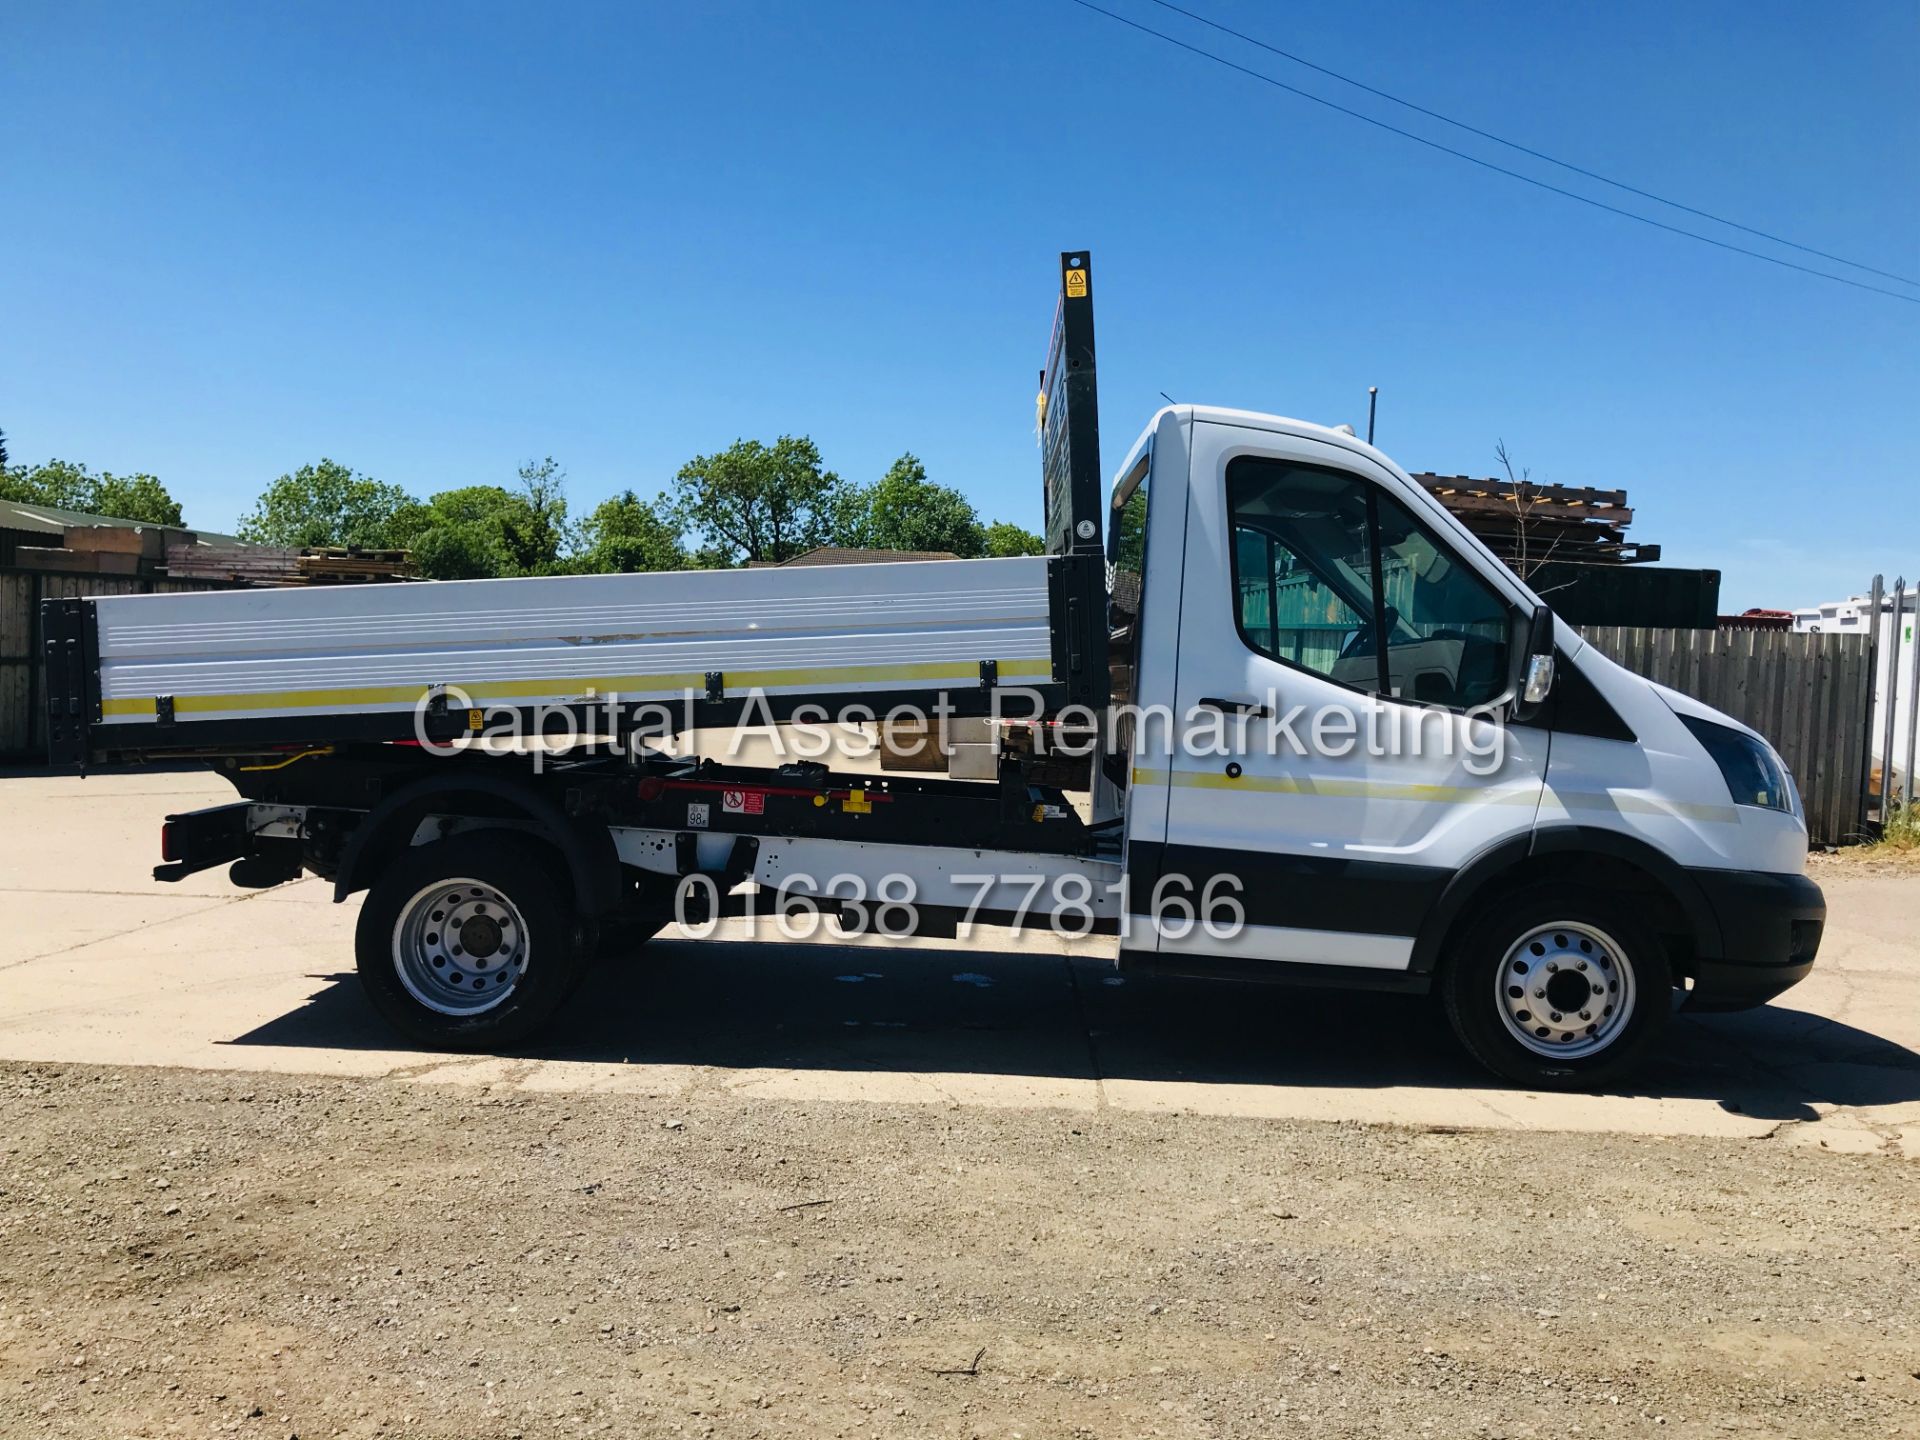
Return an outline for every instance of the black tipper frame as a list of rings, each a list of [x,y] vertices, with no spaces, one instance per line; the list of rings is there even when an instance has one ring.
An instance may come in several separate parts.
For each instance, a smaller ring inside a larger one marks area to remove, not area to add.
[[[1055,679],[1065,684],[1071,702],[1102,711],[1108,701],[1107,642],[1107,600],[1103,532],[1105,497],[1099,455],[1097,384],[1090,255],[1083,249],[1061,253],[1061,286],[1046,365],[1040,375],[1039,424],[1042,452],[1043,494]]]

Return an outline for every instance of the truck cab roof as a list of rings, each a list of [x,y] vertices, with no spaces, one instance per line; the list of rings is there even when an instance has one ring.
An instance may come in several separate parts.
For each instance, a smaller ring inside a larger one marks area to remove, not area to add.
[[[1151,447],[1153,437],[1169,418],[1176,423],[1196,421],[1256,429],[1329,443],[1365,456],[1397,473],[1403,473],[1386,454],[1346,430],[1290,417],[1225,407],[1190,404],[1173,404],[1162,407],[1153,414],[1131,446],[1115,475],[1116,486],[1136,469]]]

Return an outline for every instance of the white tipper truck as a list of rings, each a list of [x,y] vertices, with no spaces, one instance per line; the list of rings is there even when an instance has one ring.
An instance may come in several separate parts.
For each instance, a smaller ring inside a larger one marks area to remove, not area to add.
[[[167,818],[160,881],[226,863],[236,884],[266,887],[313,871],[343,899],[362,891],[357,967],[372,1004],[404,1035],[433,1048],[503,1048],[557,1022],[594,954],[626,950],[673,921],[809,908],[897,935],[1019,921],[1118,935],[1117,965],[1191,976],[1427,993],[1475,1058],[1529,1087],[1612,1082],[1648,1055],[1676,1004],[1732,1009],[1764,1003],[1808,973],[1825,921],[1796,790],[1776,752],[1750,728],[1622,669],[1594,651],[1401,468],[1350,432],[1262,414],[1174,404],[1153,415],[1107,487],[1099,470],[1091,261],[1066,251],[1040,400],[1047,554],[1015,558],[236,591],[47,601],[43,617],[51,759],[73,768],[197,756],[233,782],[239,802]],[[649,743],[550,748],[461,742],[554,727],[615,736],[834,719],[930,712],[991,737],[989,776],[841,773],[812,760],[756,767],[680,757]]]

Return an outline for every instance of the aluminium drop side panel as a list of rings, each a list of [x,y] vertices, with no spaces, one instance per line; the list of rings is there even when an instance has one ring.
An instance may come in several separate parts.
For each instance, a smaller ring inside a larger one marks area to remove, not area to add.
[[[890,693],[979,689],[981,662],[994,661],[1001,686],[1033,686],[1053,678],[1046,557],[211,592],[96,600],[100,713],[97,737],[111,748],[136,746],[150,738],[113,732],[156,728],[170,699],[169,745],[187,744],[195,725],[235,720],[317,723],[350,717],[407,717],[432,687],[450,687],[449,704],[483,707],[662,701],[705,695],[716,671],[730,700],[755,689],[772,696],[855,697],[880,709]]]

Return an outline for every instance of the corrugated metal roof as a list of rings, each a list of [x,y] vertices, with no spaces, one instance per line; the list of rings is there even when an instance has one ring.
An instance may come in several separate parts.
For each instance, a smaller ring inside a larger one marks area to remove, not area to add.
[[[148,528],[181,530],[193,534],[201,544],[237,545],[243,543],[237,537],[206,531],[190,526],[154,526],[149,523],[62,509],[24,502],[0,499],[0,529],[61,536],[68,526],[105,526],[140,530]]]

